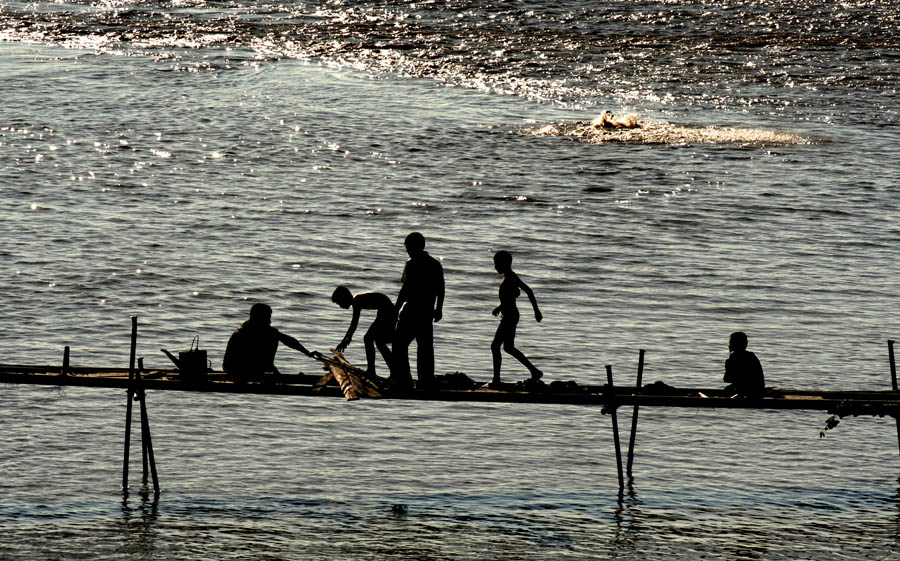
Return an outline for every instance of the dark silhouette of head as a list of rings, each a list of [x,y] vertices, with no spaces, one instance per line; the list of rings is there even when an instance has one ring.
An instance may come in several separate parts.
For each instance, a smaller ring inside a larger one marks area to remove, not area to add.
[[[272,308],[266,304],[262,303],[255,303],[250,310],[250,322],[257,325],[269,325],[271,322]]]
[[[331,298],[333,302],[342,308],[347,309],[352,305],[353,297],[347,286],[338,286],[334,291]]]
[[[731,334],[729,344],[729,348],[731,351],[746,350],[748,343],[748,339],[747,335],[743,332],[735,332]]]
[[[501,250],[496,252],[493,258],[495,268],[498,272],[502,273],[511,269],[511,264],[513,259],[511,253],[505,250]]]
[[[411,232],[405,239],[405,244],[408,254],[412,257],[421,254],[424,250],[426,242],[424,236],[418,232]]]

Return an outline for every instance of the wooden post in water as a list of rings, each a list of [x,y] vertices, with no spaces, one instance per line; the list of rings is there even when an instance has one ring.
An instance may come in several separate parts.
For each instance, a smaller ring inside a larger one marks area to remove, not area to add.
[[[633,412],[627,462],[626,473],[630,478],[632,475],[632,470],[634,455],[634,451],[636,436],[636,431],[639,409],[639,407],[636,403],[633,407]],[[642,375],[643,373],[645,350],[640,348],[639,353],[639,359],[637,375],[636,388],[640,389],[642,385]]]
[[[898,391],[898,381],[897,377],[895,360],[894,349],[894,340],[888,340],[889,360],[891,372],[892,384],[892,388],[894,391]]]
[[[898,391],[898,383],[894,351],[894,340],[888,340],[889,358],[893,391]],[[900,419],[895,419],[897,427],[898,441],[898,447],[900,447]]]
[[[133,401],[134,386],[133,385],[135,370],[136,341],[137,337],[137,316],[132,316],[131,348],[130,352],[129,371],[129,386],[127,390],[127,399],[126,420],[124,450],[123,471],[123,478],[122,483],[123,493],[127,496],[128,490],[128,481],[129,459]]]
[[[143,483],[147,484],[147,467],[148,459],[152,477],[155,498],[159,496],[160,492],[158,476],[152,444],[151,434],[148,419],[146,400],[146,394],[141,386],[140,391],[140,408],[142,431],[143,469]],[[140,380],[139,372],[136,379]]]
[[[144,435],[144,419],[146,407],[144,403],[145,395],[142,384],[139,384],[140,390],[139,398],[141,402],[142,436],[142,484],[146,485],[148,481],[148,452]],[[139,357],[137,360],[137,369],[135,375],[137,380],[141,381],[141,374],[144,370],[143,357]]]
[[[616,406],[614,402],[614,388],[611,365],[606,365],[609,395],[606,406],[611,416],[613,429],[617,466],[620,493],[625,489],[622,465],[621,449],[618,428]]]
[[[141,404],[140,408],[141,418],[142,469],[142,484],[145,485],[148,483],[148,475],[149,471],[148,466],[148,452],[146,443],[144,415],[145,417],[145,407],[144,402],[145,396],[142,390],[141,394],[137,398]]]
[[[70,362],[70,347],[65,345],[64,350],[64,354],[62,367],[60,372],[60,376],[67,376],[69,372]]]

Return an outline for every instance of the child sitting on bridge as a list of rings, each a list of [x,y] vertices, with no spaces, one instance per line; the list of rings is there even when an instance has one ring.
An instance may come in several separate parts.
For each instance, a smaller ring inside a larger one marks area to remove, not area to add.
[[[761,397],[765,390],[764,375],[760,362],[754,353],[747,350],[748,340],[747,335],[742,332],[733,332],[730,337],[729,347],[730,355],[725,364],[724,381],[729,384],[725,389],[726,392],[733,392],[742,397]]]

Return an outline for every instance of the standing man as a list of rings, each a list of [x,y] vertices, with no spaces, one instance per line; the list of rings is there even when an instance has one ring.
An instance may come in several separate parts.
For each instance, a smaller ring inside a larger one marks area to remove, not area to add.
[[[441,320],[445,286],[442,266],[440,262],[425,251],[425,238],[421,233],[413,232],[406,237],[405,244],[409,258],[404,267],[402,278],[402,286],[395,305],[399,315],[393,348],[394,366],[391,378],[400,388],[411,388],[412,382],[409,360],[409,344],[416,339],[417,349],[417,368],[418,386],[423,389],[433,385],[434,378],[433,324]]]

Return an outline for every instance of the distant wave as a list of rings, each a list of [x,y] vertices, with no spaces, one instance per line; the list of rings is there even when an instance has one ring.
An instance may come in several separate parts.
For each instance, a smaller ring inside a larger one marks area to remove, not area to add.
[[[734,143],[763,146],[813,144],[815,139],[785,132],[759,129],[713,126],[686,126],[658,120],[636,120],[633,126],[623,127],[602,126],[597,118],[591,121],[583,121],[549,124],[535,128],[528,128],[523,132],[537,136],[565,136],[591,144],[600,144],[610,142],[645,144],[666,144],[670,145]]]

